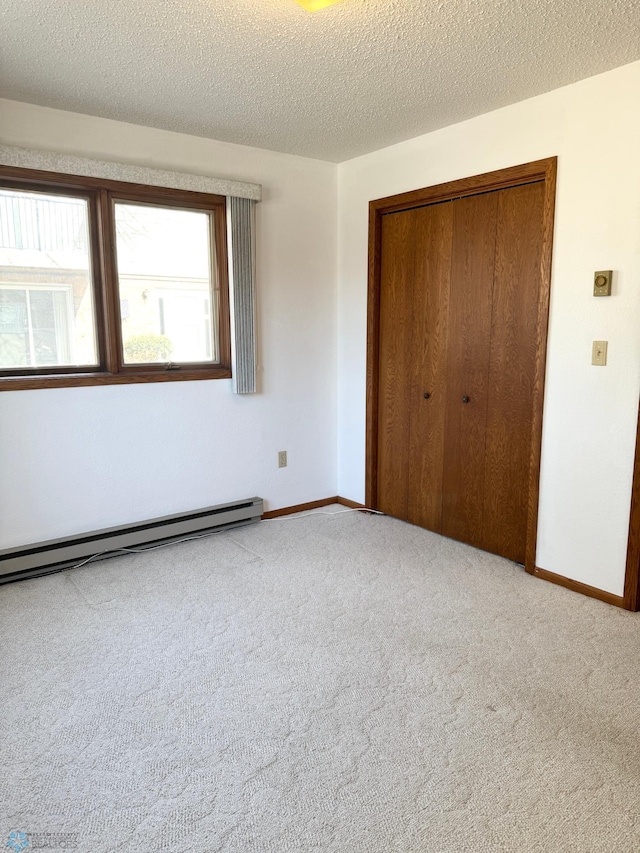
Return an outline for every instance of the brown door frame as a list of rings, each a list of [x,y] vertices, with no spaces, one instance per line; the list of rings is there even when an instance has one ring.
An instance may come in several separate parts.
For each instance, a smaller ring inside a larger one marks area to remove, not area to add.
[[[369,244],[367,346],[366,463],[366,506],[376,509],[378,505],[377,482],[380,308],[381,238],[383,215],[473,195],[536,182],[544,182],[543,235],[538,306],[536,359],[533,392],[532,444],[529,471],[529,495],[525,568],[530,574],[537,574],[535,564],[536,552],[543,403],[546,358],[556,186],[557,157],[537,161],[372,201],[369,205]],[[638,466],[638,563],[640,566],[640,462]]]
[[[630,517],[625,580],[623,598],[623,607],[632,611],[640,611],[640,411],[636,439],[635,456],[631,498]]]

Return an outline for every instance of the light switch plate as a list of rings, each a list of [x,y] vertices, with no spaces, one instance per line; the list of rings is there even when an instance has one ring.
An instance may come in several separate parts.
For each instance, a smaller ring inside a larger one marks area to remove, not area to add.
[[[601,366],[606,366],[607,362],[607,357],[608,341],[593,341],[592,352],[592,365]]]

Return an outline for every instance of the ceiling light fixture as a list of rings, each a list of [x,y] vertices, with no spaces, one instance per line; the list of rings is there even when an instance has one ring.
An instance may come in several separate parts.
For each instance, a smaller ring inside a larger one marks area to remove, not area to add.
[[[311,12],[317,11],[331,5],[333,5],[341,0],[296,0],[306,11]]]

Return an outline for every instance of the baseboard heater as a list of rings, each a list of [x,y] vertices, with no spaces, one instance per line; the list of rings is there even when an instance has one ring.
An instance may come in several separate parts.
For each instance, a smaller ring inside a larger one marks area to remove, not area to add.
[[[254,497],[246,500],[147,520],[130,525],[124,525],[0,551],[0,584],[48,573],[72,566],[95,555],[96,560],[116,556],[119,549],[148,547],[215,530],[237,527],[259,521],[263,513],[263,499]]]

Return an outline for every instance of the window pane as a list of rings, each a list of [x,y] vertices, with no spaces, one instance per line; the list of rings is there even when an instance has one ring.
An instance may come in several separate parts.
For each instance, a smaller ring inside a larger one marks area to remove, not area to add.
[[[30,365],[27,303],[27,291],[15,289],[11,290],[0,287],[0,365],[24,367]]]
[[[85,199],[0,189],[0,369],[34,367],[90,366],[98,364],[96,343],[93,288],[88,227],[88,203]]]
[[[212,268],[211,223],[210,213],[148,205],[137,205],[120,202],[115,204],[118,272],[124,358],[125,363],[214,362],[219,361],[217,335],[217,294],[213,291],[211,273]]]

